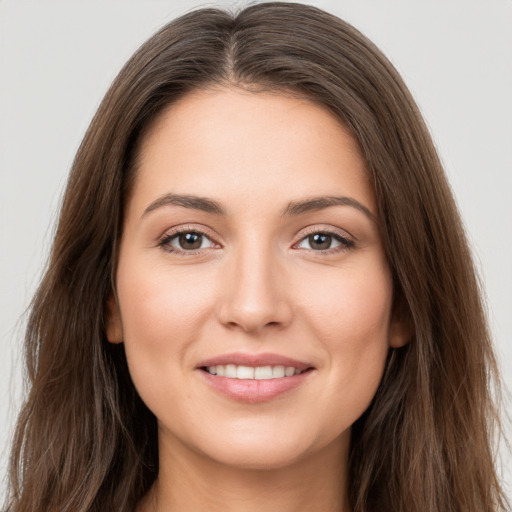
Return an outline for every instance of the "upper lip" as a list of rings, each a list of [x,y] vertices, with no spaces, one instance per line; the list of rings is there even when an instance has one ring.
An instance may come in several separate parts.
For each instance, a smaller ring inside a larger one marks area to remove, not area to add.
[[[282,355],[271,353],[250,354],[244,353],[231,353],[229,354],[224,354],[210,358],[200,362],[197,366],[199,368],[221,365],[234,364],[238,366],[260,367],[263,366],[278,366],[293,367],[299,370],[305,370],[312,367],[312,365],[306,362],[301,361]]]

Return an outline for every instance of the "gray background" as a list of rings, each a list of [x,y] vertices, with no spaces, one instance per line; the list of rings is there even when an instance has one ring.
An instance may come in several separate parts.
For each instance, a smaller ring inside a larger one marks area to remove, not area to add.
[[[137,0],[81,1],[0,0],[0,478],[5,472],[9,439],[22,392],[20,352],[25,310],[44,268],[63,186],[75,152],[93,114],[112,79],[133,51],[165,22],[197,5],[242,5],[246,2],[217,2]],[[491,323],[506,387],[512,389],[512,0],[322,0],[309,2],[349,20],[378,45],[397,67],[417,100],[433,134],[460,207],[487,293]],[[502,477],[511,494],[512,460],[502,447],[504,473]],[[0,480],[0,499],[5,488]],[[505,407],[511,412],[510,397]],[[512,437],[510,423],[505,430]]]

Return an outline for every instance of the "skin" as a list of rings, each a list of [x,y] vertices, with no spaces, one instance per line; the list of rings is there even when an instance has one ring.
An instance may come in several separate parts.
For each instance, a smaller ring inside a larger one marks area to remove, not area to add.
[[[391,278],[378,230],[375,198],[359,148],[350,134],[326,109],[307,100],[264,92],[253,93],[234,88],[217,88],[194,92],[167,108],[143,140],[137,177],[126,211],[117,272],[116,294],[111,299],[107,334],[111,342],[124,342],[131,376],[142,398],[158,419],[160,468],[158,480],[140,505],[138,511],[202,511],[207,503],[209,511],[303,510],[324,512],[347,510],[346,483],[351,424],[366,410],[381,380],[388,348],[402,346],[407,340],[405,329],[392,313],[393,296]],[[202,360],[232,352],[251,354],[272,352],[303,361],[314,367],[298,387],[260,404],[232,400],[209,387],[196,365]],[[282,214],[289,204],[321,196],[343,196],[364,206],[371,214],[351,205],[337,205],[291,214]],[[223,206],[224,215],[157,201],[168,193],[208,197]],[[181,249],[175,229],[206,233],[199,250]],[[323,251],[308,237],[314,233],[332,233],[332,247]]]

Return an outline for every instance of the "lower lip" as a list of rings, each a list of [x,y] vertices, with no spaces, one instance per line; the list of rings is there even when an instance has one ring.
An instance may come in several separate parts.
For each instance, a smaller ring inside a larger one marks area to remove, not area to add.
[[[233,400],[250,403],[259,403],[271,400],[282,394],[298,387],[310,376],[312,370],[288,377],[258,380],[252,379],[237,379],[213,375],[203,370],[198,370],[209,385],[216,391]]]

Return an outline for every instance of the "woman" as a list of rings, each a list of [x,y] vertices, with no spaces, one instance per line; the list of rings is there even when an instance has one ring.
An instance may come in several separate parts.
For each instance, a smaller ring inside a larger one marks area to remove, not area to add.
[[[125,66],[104,99],[77,154],[67,188],[48,269],[34,302],[26,339],[31,391],[20,417],[12,458],[10,510],[137,511],[223,510],[422,511],[432,510],[497,511],[506,506],[494,469],[491,440],[495,410],[489,395],[489,378],[496,370],[472,262],[458,214],[435,150],[417,108],[396,71],[369,41],[347,24],[315,8],[277,2],[252,6],[233,16],[219,10],[197,10],[169,24],[146,43]]]

